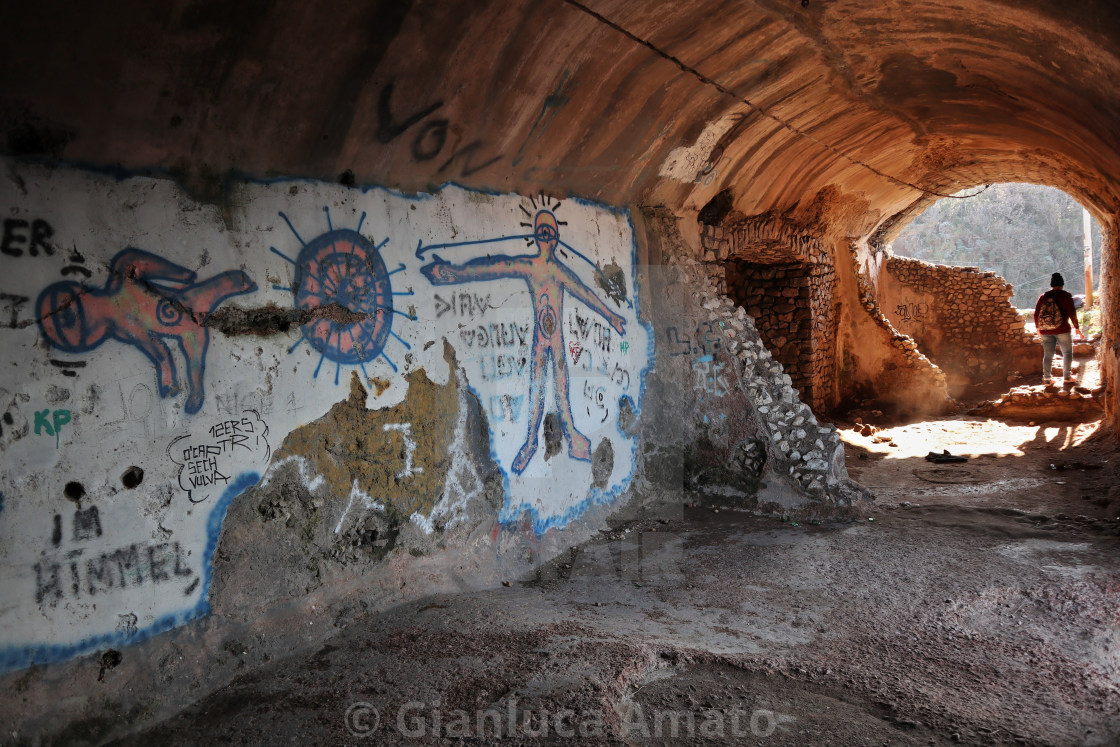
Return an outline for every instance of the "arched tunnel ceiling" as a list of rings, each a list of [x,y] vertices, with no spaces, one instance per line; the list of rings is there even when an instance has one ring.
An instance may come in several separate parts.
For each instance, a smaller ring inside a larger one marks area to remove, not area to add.
[[[8,153],[178,174],[202,195],[220,193],[220,175],[298,175],[334,179],[349,169],[357,180],[415,190],[449,181],[504,191],[571,193],[615,203],[665,204],[676,209],[698,209],[723,188],[731,188],[739,212],[795,211],[830,183],[866,206],[849,230],[869,233],[877,223],[929,197],[909,184],[940,193],[987,181],[1031,181],[1061,187],[1101,214],[1119,206],[1120,8],[1108,0],[992,0],[904,2],[897,0],[580,0],[509,0],[306,2],[287,0],[128,2],[111,3],[6,3],[0,21],[9,32],[0,59],[0,109]]]

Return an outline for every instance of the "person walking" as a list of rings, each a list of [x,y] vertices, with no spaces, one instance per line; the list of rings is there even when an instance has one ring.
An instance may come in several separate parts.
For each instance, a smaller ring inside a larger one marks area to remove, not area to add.
[[[1063,378],[1065,383],[1071,383],[1075,381],[1071,375],[1073,349],[1071,329],[1076,330],[1079,339],[1084,341],[1084,336],[1079,327],[1072,295],[1064,290],[1064,279],[1060,273],[1053,273],[1051,277],[1051,289],[1040,296],[1036,303],[1034,315],[1035,326],[1042,339],[1043,351],[1043,383],[1052,382],[1052,361],[1056,346],[1060,347],[1063,357]]]

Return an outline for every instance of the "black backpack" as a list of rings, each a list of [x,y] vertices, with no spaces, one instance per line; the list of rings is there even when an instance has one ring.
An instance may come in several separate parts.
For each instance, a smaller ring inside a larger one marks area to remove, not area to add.
[[[1048,293],[1045,297],[1039,309],[1037,320],[1037,330],[1042,333],[1060,328],[1065,320],[1065,316],[1055,298]]]

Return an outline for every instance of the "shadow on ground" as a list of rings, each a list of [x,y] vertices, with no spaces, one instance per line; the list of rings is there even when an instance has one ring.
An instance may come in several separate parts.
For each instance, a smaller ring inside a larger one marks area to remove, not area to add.
[[[314,655],[294,657],[248,673],[177,717],[125,742],[134,744],[211,742],[414,743],[487,743],[500,735],[507,743],[844,745],[863,744],[1115,744],[1120,738],[1120,658],[1116,625],[1120,609],[1117,522],[1013,506],[1027,488],[942,494],[937,490],[981,485],[994,475],[1007,480],[1041,479],[1024,466],[1064,454],[1045,431],[1020,444],[1030,455],[973,458],[954,474],[916,458],[861,460],[867,477],[877,478],[876,465],[896,461],[927,491],[909,501],[903,488],[854,523],[808,526],[703,506],[686,509],[681,517],[620,525],[504,589],[429,598],[353,624]],[[1067,478],[1068,501],[1082,488],[1079,479],[1105,470],[1051,470]]]

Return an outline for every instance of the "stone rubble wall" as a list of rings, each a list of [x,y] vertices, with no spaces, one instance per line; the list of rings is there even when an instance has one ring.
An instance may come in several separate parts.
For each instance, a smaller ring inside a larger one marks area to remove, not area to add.
[[[920,348],[958,383],[974,382],[1004,375],[1013,370],[1026,369],[1038,356],[1037,342],[1025,332],[1025,324],[1009,301],[1014,289],[996,273],[983,271],[975,267],[956,267],[933,264],[888,253],[880,276],[879,299],[892,325],[915,340]]]
[[[1090,422],[1101,417],[1103,408],[1103,389],[1095,392],[1079,387],[1072,388],[1044,387],[1026,385],[1013,388],[996,399],[984,403],[969,412],[974,415],[1025,420],[1079,422]]]
[[[732,297],[753,319],[768,349],[783,366],[803,399],[815,408],[827,408],[836,380],[836,358],[837,318],[834,298],[836,275],[828,254],[817,238],[803,233],[797,226],[779,219],[759,216],[728,227],[701,225],[701,240],[705,262],[723,262],[709,265],[708,276],[718,291]]]
[[[724,226],[701,225],[701,245],[709,279],[717,291],[737,300],[753,319],[767,348],[784,366],[803,400],[820,409],[836,404],[840,364],[839,293],[835,261],[821,241],[788,220],[761,215]],[[947,382],[944,372],[920,351],[918,343],[891,324],[863,276],[853,267],[853,275],[859,284],[859,300],[872,322],[887,334],[886,351],[868,355],[874,374],[862,376],[850,371],[854,391],[862,389],[859,381],[867,380],[864,387],[872,394],[870,381],[879,382],[878,397],[908,411],[925,409],[947,398]]]
[[[739,386],[755,407],[764,425],[770,453],[780,464],[779,471],[785,473],[802,489],[818,500],[830,500],[846,505],[866,496],[865,492],[848,479],[843,460],[843,447],[834,426],[818,422],[810,406],[802,401],[792,378],[780,360],[776,359],[748,311],[725,294],[716,280],[712,278],[712,266],[687,256],[674,256],[669,259],[693,275],[692,298],[706,311],[709,321],[723,328],[727,335],[726,348],[738,362],[737,374]],[[706,229],[705,236],[714,235]]]

